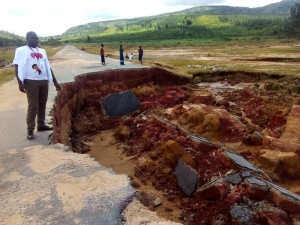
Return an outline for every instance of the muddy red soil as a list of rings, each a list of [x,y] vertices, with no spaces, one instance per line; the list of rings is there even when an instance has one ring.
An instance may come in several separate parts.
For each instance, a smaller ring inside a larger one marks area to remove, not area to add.
[[[275,149],[265,141],[273,138],[279,141],[289,141],[280,139],[287,129],[287,122],[294,105],[300,104],[300,84],[298,79],[281,76],[269,76],[260,74],[240,73],[222,74],[198,74],[191,82],[184,85],[149,83],[130,88],[141,103],[141,108],[129,115],[113,118],[103,115],[100,102],[102,98],[113,92],[122,92],[129,88],[121,82],[113,82],[109,88],[105,86],[105,96],[94,91],[85,98],[84,105],[73,114],[71,124],[72,130],[70,142],[74,152],[91,154],[104,166],[111,167],[118,173],[127,173],[132,181],[132,185],[138,189],[141,202],[167,219],[191,225],[206,224],[294,224],[300,220],[299,202],[293,200],[281,204],[280,197],[284,194],[279,194],[271,188],[255,187],[242,174],[249,172],[253,178],[283,187],[296,194],[300,194],[299,141],[286,146],[296,145],[295,150],[281,149],[279,143]],[[191,196],[188,196],[178,182],[175,172],[180,159],[198,176],[197,187]],[[239,166],[227,157],[231,153],[240,156],[256,165],[254,171]],[[162,199],[162,205],[152,206],[153,196],[149,198],[149,189],[154,196]],[[229,178],[232,174],[241,177],[241,181],[237,183],[231,182]],[[273,156],[278,153],[287,152],[284,156]],[[298,128],[293,128],[296,134]]]

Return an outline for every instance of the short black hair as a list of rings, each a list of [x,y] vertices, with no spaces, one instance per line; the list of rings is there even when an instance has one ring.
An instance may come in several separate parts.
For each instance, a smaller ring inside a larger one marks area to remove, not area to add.
[[[37,34],[33,31],[30,31],[26,33],[26,40],[28,40],[29,36],[33,34]]]

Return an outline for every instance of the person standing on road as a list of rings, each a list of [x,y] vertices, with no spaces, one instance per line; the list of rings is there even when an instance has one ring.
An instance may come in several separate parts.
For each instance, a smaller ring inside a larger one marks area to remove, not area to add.
[[[121,44],[119,49],[120,57],[120,65],[125,65],[124,60],[124,53],[123,55],[124,50]]]
[[[53,130],[53,128],[46,125],[45,123],[46,105],[48,94],[49,82],[54,82],[57,91],[60,91],[60,86],[56,79],[52,70],[45,50],[38,47],[38,37],[36,33],[31,31],[26,34],[27,45],[17,48],[15,52],[15,56],[13,62],[15,65],[15,74],[18,81],[19,86],[19,90],[27,95],[28,104],[27,115],[26,122],[27,120],[27,139],[32,140],[34,139],[34,130],[36,125],[35,120],[37,115],[37,131],[46,131]]]
[[[104,46],[105,45],[101,44],[100,52],[101,60],[102,65],[106,65],[105,61],[104,50]]]
[[[142,46],[139,46],[138,53],[138,60],[139,60],[142,65],[143,63],[142,59],[143,57],[143,51]]]

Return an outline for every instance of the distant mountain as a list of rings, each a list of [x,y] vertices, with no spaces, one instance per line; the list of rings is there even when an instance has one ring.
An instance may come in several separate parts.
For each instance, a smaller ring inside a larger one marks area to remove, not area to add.
[[[142,23],[144,21],[148,21],[157,20],[160,18],[168,16],[191,15],[259,15],[263,16],[272,15],[290,15],[290,9],[294,6],[296,2],[300,2],[300,0],[283,0],[283,1],[267,5],[263,7],[252,8],[246,7],[217,6],[199,6],[175,12],[167,13],[155,16],[134,18],[132,19],[125,19],[106,21],[102,21],[90,23],[69,28],[67,31],[62,34],[62,36],[74,35],[78,34],[82,36],[84,34],[96,32],[101,33],[111,28],[116,28],[116,30],[123,29],[120,27],[136,24]]]
[[[270,4],[262,7],[252,8],[246,7],[242,7],[220,6],[199,6],[172,13],[165,14],[165,15],[172,14],[193,14],[214,15],[233,15],[237,14],[252,15],[285,15],[290,14],[290,9],[294,6],[296,2],[300,2],[300,0],[283,0],[283,1],[275,3]]]

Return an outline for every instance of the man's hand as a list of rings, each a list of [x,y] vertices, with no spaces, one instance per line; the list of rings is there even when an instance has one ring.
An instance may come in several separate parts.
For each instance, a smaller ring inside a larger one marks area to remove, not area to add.
[[[58,83],[54,83],[55,88],[56,86],[56,91],[62,90],[61,89],[60,84]]]
[[[23,83],[19,83],[19,90],[24,93],[26,93],[26,89],[24,84]]]

